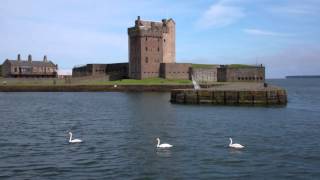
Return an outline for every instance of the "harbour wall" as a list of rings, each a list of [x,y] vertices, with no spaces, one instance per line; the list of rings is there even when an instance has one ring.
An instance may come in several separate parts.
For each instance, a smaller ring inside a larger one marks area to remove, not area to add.
[[[278,89],[256,90],[215,90],[205,89],[201,90],[183,89],[177,89],[171,91],[171,102],[181,104],[204,104],[227,105],[287,105],[287,95],[285,89]]]

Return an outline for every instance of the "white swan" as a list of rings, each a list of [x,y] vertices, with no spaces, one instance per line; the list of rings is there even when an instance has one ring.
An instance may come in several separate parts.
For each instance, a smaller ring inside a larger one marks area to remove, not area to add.
[[[158,138],[155,139],[159,142],[157,142],[157,146],[155,147],[160,148],[170,148],[174,146],[166,143],[160,144],[160,139]]]
[[[241,149],[245,147],[242,145],[237,143],[233,144],[232,142],[232,138],[229,138],[230,142],[229,147],[239,149]]]
[[[72,134],[73,133],[69,132],[70,138],[69,139],[69,143],[79,143],[84,142],[80,139],[72,139]]]

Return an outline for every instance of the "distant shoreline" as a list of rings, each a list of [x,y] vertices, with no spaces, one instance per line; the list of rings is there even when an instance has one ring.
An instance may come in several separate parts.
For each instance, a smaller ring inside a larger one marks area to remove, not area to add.
[[[294,78],[320,78],[320,75],[296,75],[292,76],[286,76],[287,79]]]

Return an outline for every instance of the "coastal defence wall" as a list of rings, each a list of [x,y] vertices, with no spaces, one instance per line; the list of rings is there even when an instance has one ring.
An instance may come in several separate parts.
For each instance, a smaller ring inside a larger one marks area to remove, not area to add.
[[[202,104],[225,105],[287,105],[287,95],[285,89],[279,89],[257,90],[247,90],[243,91],[239,90],[213,90],[207,89],[203,90],[181,89],[171,90],[171,102],[181,104]]]

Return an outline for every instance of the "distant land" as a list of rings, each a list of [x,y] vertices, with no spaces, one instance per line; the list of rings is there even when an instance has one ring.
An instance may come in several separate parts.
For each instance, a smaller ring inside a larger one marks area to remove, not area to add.
[[[295,75],[293,76],[286,76],[286,78],[320,78],[320,75]]]

